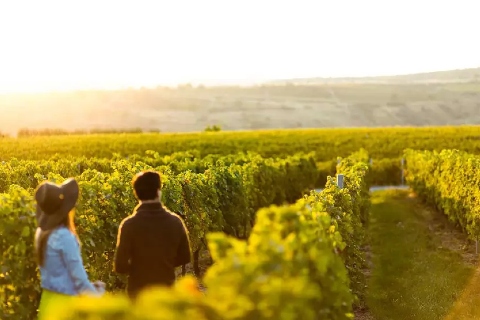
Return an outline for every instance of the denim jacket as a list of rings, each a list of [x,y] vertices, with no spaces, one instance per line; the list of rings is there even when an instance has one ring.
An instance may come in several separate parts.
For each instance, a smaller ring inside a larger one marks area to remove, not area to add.
[[[75,236],[65,227],[61,226],[53,231],[50,235],[47,242],[45,253],[44,265],[40,267],[41,283],[42,288],[51,291],[68,295],[77,295],[85,293],[93,295],[100,295],[104,292],[99,292],[89,280],[86,272],[84,268],[81,254],[79,244]],[[38,227],[35,239],[37,242],[40,230]]]

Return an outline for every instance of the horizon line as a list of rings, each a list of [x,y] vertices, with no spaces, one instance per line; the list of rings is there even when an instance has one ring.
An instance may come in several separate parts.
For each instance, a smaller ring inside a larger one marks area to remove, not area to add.
[[[480,65],[475,67],[452,69],[447,69],[431,71],[411,73],[401,73],[395,74],[389,73],[385,74],[354,76],[333,76],[328,77],[316,76],[308,77],[276,78],[254,79],[220,80],[210,80],[204,79],[202,80],[178,81],[168,84],[160,81],[156,84],[118,85],[90,86],[85,86],[57,89],[18,90],[0,90],[0,95],[18,95],[41,94],[67,93],[71,92],[94,91],[115,91],[130,90],[153,89],[160,87],[167,88],[177,88],[185,86],[212,88],[217,87],[252,87],[266,85],[274,85],[283,82],[286,84],[290,82],[310,80],[315,80],[332,81],[338,80],[342,81],[349,80],[368,80],[401,77],[415,76],[451,72],[480,69]]]

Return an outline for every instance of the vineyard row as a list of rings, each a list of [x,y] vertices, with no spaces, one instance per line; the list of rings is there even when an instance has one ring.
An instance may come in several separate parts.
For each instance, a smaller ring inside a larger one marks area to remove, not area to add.
[[[406,150],[405,155],[408,165],[406,172],[406,181],[411,187],[425,202],[446,215],[452,222],[463,229],[470,239],[477,241],[480,235],[480,157],[457,150],[427,151]]]
[[[51,171],[65,177],[82,175],[86,170],[94,170],[104,173],[112,173],[120,166],[128,162],[132,165],[136,164],[149,166],[159,170],[176,174],[187,171],[195,173],[203,173],[211,166],[237,164],[242,165],[258,154],[252,152],[227,155],[209,155],[203,158],[198,158],[198,152],[193,151],[179,152],[166,156],[161,156],[157,151],[148,151],[143,155],[132,154],[127,157],[118,156],[113,158],[61,157],[53,157],[42,160],[23,160],[13,159],[0,163],[0,192],[6,192],[13,183],[25,188],[35,188]],[[371,159],[370,181],[372,185],[401,185],[402,181],[402,158],[393,159]],[[338,159],[333,159],[328,161],[316,162],[317,171],[314,187],[319,188],[323,187],[327,180],[327,176],[335,176]],[[297,153],[298,157],[307,157],[313,164],[318,157],[315,151],[307,154]]]
[[[171,134],[163,133],[102,134],[63,136],[46,136],[18,138],[0,138],[0,161],[14,158],[35,160],[48,159],[56,154],[60,156],[112,158],[115,154],[125,157],[131,154],[142,154],[148,150],[155,150],[162,156],[182,151],[197,152],[196,157],[203,158],[210,154],[225,155],[251,151],[266,157],[284,157],[299,152],[308,153],[315,150],[317,162],[328,161],[337,156],[345,157],[361,148],[367,149],[372,159],[400,158],[406,148],[425,150],[459,149],[472,153],[480,153],[480,131],[478,126],[461,126],[457,127],[395,128],[346,129],[308,129],[224,132],[182,133]]]

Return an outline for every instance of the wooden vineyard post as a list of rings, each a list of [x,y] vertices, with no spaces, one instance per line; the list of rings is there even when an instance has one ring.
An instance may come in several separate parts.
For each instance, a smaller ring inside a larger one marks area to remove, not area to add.
[[[404,186],[404,162],[405,162],[403,157],[402,156],[401,163],[401,185]]]
[[[478,256],[478,236],[477,234],[475,242],[476,246],[476,253]]]
[[[342,174],[337,174],[336,177],[337,186],[341,189],[343,189],[344,185],[344,175]]]

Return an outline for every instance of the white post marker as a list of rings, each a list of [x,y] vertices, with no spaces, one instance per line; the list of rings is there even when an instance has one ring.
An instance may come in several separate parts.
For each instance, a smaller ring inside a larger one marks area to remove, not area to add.
[[[344,185],[344,175],[342,174],[337,174],[336,176],[337,186],[341,189],[343,189]]]
[[[370,162],[370,166],[374,165],[373,164],[373,160],[371,157],[369,161]]]

